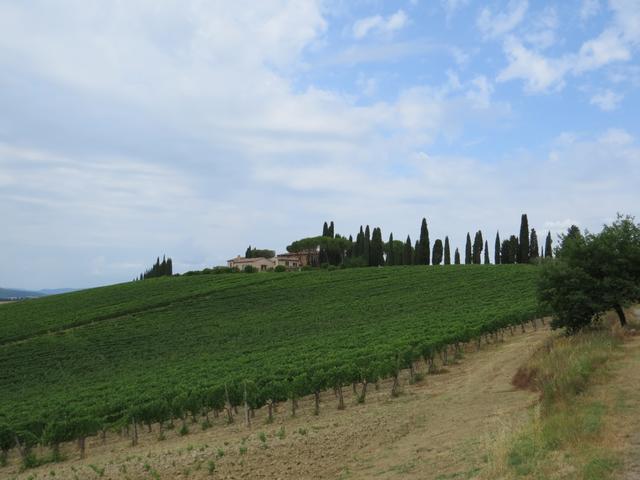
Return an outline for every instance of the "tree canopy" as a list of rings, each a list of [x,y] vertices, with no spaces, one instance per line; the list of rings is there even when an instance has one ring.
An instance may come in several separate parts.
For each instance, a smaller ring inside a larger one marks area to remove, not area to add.
[[[538,295],[540,303],[551,310],[553,317],[552,327],[557,328],[565,327],[570,334],[589,325],[606,311],[613,310],[617,313],[622,326],[626,326],[626,318],[623,309],[632,303],[640,300],[640,225],[636,224],[633,217],[619,215],[611,225],[605,225],[599,234],[586,233],[582,234],[577,226],[572,226],[567,233],[561,237],[561,244],[557,251],[556,260],[546,262],[543,267],[538,288]]]

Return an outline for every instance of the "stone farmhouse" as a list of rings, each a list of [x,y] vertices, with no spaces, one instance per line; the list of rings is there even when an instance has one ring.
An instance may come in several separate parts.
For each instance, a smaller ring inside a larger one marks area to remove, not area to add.
[[[259,257],[253,258],[247,258],[238,256],[235,258],[227,261],[228,267],[242,270],[247,266],[251,266],[260,271],[268,271],[280,265],[289,270],[296,270],[305,265],[306,265],[305,256],[292,253],[278,255],[272,258]]]

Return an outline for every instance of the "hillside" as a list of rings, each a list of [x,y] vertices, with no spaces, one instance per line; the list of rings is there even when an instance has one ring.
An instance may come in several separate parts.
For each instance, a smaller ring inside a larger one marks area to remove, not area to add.
[[[227,385],[232,404],[242,403],[241,385],[249,383],[250,404],[261,407],[268,397],[279,400],[361,380],[392,376],[394,371],[422,357],[426,358],[447,346],[534,317],[536,267],[519,265],[485,266],[406,267],[269,274],[241,274],[162,278],[83,291],[4,306],[0,313],[0,391],[0,419],[18,432],[27,430],[39,438],[46,423],[90,419],[87,435],[135,414],[140,421],[152,404],[158,408],[147,415],[149,422],[163,411],[162,403],[177,416],[203,409],[221,410],[220,393]]]
[[[38,297],[44,296],[47,294],[43,292],[20,290],[21,289],[0,288],[0,300],[13,299],[33,298]]]

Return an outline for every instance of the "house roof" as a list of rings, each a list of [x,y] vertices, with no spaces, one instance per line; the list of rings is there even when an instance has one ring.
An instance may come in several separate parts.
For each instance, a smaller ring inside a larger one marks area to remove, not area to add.
[[[268,259],[264,257],[257,257],[251,258],[241,257],[238,257],[228,260],[228,262],[243,263],[251,263],[257,261],[262,260],[273,261],[270,259]]]

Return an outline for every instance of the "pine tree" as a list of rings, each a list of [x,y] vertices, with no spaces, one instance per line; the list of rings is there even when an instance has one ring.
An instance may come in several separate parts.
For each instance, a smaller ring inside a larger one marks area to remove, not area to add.
[[[455,249],[454,258],[454,264],[456,265],[460,265],[461,262],[459,250],[458,248]]]
[[[437,238],[435,242],[434,242],[432,259],[433,263],[433,265],[439,265],[442,263],[443,257],[443,245],[442,240],[438,239]]]
[[[430,265],[430,245],[429,234],[426,220],[424,217],[422,220],[420,232],[419,243],[418,264],[426,265]]]
[[[501,263],[501,244],[500,239],[499,232],[497,232],[496,235],[494,251],[494,263],[497,265]]]
[[[413,262],[413,250],[411,241],[410,236],[407,236],[407,238],[404,246],[403,257],[403,264],[406,265],[411,265]]]
[[[472,250],[472,262],[475,264],[482,264],[482,252],[484,243],[483,238],[481,231],[477,231],[475,235]]]
[[[529,250],[530,248],[529,255],[530,260],[537,260],[539,257],[539,248],[537,234],[534,228],[531,231]]]
[[[472,251],[470,235],[471,234],[467,233],[465,251],[465,264],[471,264],[472,260]]]
[[[488,243],[485,239],[484,254],[484,264],[486,265],[490,264],[489,254],[488,249]]]
[[[529,239],[530,233],[529,231],[527,215],[523,214],[521,218],[520,234],[518,239],[519,243],[517,262],[524,264],[529,263]]]
[[[444,264],[446,265],[450,265],[451,263],[451,258],[450,245],[449,241],[448,236],[445,237],[444,250]]]
[[[544,251],[545,253],[545,258],[553,258],[552,241],[550,230],[546,238]]]
[[[394,234],[390,233],[388,242],[387,247],[387,252],[386,263],[387,265],[392,266],[396,264],[395,262],[394,249],[394,242],[393,235]]]

